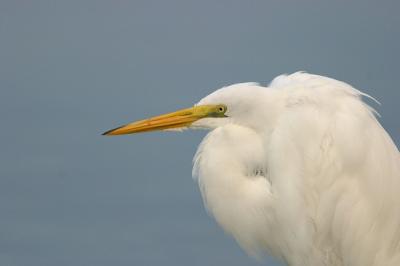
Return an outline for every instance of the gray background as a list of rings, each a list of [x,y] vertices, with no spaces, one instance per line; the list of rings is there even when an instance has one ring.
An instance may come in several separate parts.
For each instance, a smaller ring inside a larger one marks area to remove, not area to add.
[[[230,237],[224,234],[204,211],[198,189],[191,177],[191,161],[197,145],[206,132],[156,133],[110,138],[99,135],[104,131],[129,121],[191,105],[215,89],[228,84],[243,81],[259,81],[265,84],[278,74],[301,70],[330,76],[347,82],[377,98],[383,106],[373,105],[382,115],[381,122],[398,144],[400,140],[398,113],[399,82],[400,6],[398,1],[186,1],[97,1],[91,0],[45,1],[0,0],[0,163],[0,266],[97,265],[279,265],[270,258],[260,263],[247,257]]]

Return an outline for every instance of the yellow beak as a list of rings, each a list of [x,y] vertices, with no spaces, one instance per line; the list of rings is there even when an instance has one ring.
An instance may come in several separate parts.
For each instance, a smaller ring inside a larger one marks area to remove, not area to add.
[[[105,135],[118,135],[129,134],[152,131],[186,127],[190,126],[194,122],[202,118],[209,117],[223,117],[226,110],[226,105],[200,105],[189,108],[183,109],[173,112],[130,123],[120,127],[108,131],[102,134]]]

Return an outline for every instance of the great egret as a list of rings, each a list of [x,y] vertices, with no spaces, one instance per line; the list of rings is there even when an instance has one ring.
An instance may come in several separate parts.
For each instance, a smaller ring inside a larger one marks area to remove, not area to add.
[[[194,159],[193,174],[197,179],[206,207],[223,229],[234,237],[243,249],[254,255],[267,251],[291,266],[400,266],[400,159],[398,150],[390,137],[375,118],[374,110],[361,100],[362,96],[370,97],[345,83],[326,77],[298,72],[293,74],[277,76],[267,88],[254,83],[241,83],[222,88],[205,97],[193,107],[139,121],[108,131],[104,135],[116,135],[158,130],[192,128],[205,128],[211,130],[200,145]]]

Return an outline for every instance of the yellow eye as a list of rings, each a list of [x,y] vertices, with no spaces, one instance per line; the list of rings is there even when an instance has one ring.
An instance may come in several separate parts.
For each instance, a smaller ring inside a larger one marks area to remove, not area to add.
[[[204,108],[204,112],[205,112],[207,117],[226,117],[225,112],[226,114],[227,109],[226,105],[222,104],[218,104],[216,105],[201,105],[197,108]]]
[[[219,113],[225,113],[227,108],[226,106],[222,105],[218,106],[218,109],[217,109]]]

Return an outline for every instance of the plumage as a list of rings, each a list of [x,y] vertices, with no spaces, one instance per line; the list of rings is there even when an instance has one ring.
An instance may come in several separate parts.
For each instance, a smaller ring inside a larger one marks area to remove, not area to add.
[[[266,251],[280,258],[290,265],[336,265],[357,266],[400,265],[400,162],[397,148],[374,116],[374,111],[361,100],[361,92],[342,82],[320,76],[300,72],[277,77],[267,88],[253,83],[238,84],[223,88],[201,100],[198,104],[225,103],[232,112],[232,119],[218,126],[208,134],[201,144],[194,159],[194,174],[197,178],[205,204],[220,225],[237,240],[240,245],[252,255]],[[256,174],[258,169],[262,171],[262,175]],[[236,116],[240,108],[241,115]]]
[[[258,256],[266,252],[293,266],[400,266],[400,159],[398,150],[389,136],[376,119],[374,110],[361,100],[363,96],[370,97],[345,83],[321,76],[298,72],[290,75],[281,75],[274,79],[267,88],[255,83],[241,83],[219,89],[201,100],[194,107],[132,123],[105,134],[110,135],[127,134],[160,129],[205,128],[211,130],[201,143],[194,158],[193,174],[198,182],[206,208],[224,230],[235,238],[239,245],[251,255]]]

